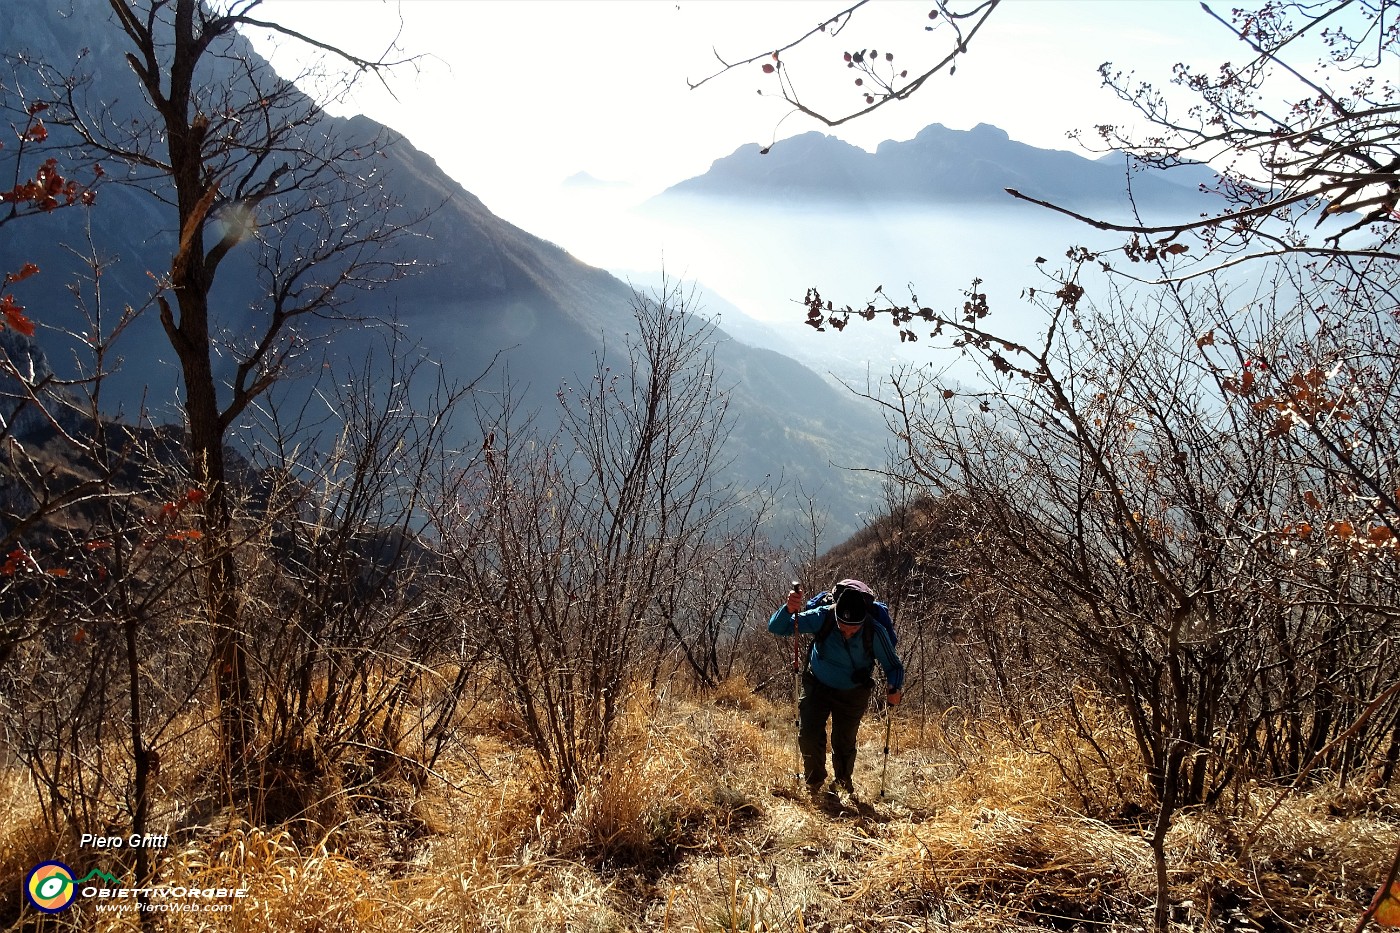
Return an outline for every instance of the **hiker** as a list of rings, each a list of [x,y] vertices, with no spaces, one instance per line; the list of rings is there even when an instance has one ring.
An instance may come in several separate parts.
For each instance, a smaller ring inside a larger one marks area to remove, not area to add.
[[[883,670],[888,686],[888,704],[899,705],[905,670],[894,649],[893,629],[877,622],[874,613],[885,614],[884,606],[877,607],[874,592],[859,580],[843,580],[834,587],[832,597],[818,605],[806,609],[800,584],[788,593],[787,602],[770,617],[769,632],[779,635],[811,634],[815,636],[802,677],[802,689],[799,705],[799,743],[808,790],[815,796],[820,793],[826,778],[827,719],[831,720],[831,754],[835,788],[853,795],[852,778],[855,764],[857,731],[875,684],[872,675],[876,661]]]

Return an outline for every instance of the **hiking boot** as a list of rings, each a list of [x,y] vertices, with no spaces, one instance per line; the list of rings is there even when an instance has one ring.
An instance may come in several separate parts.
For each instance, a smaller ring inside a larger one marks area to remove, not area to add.
[[[841,797],[854,799],[856,795],[851,779],[837,779],[834,783],[835,790]]]
[[[824,782],[818,781],[816,782],[807,782],[806,786],[809,796],[813,799],[821,799],[824,793],[823,788]]]

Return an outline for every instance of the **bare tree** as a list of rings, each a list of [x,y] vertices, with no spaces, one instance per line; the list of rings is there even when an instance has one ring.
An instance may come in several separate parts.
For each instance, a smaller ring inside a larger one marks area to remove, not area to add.
[[[57,330],[42,311],[31,320],[10,289],[41,273],[32,261],[5,275],[0,294],[0,538],[0,616],[0,669],[5,667],[0,697],[14,726],[6,730],[4,746],[28,766],[49,829],[75,832],[124,811],[133,833],[146,833],[160,757],[156,747],[203,673],[189,677],[188,656],[172,650],[182,639],[151,640],[151,626],[185,607],[193,533],[179,522],[183,500],[159,506],[157,489],[133,496],[139,470],[168,458],[173,441],[138,418],[135,424],[110,423],[103,412],[102,395],[113,344],[137,314],[131,308],[105,316],[101,279],[104,266],[89,241],[86,270],[69,288],[86,323],[80,343],[88,352],[75,379],[58,379],[34,336],[39,326]],[[0,195],[9,208],[0,225],[27,218],[32,230],[57,209],[95,204],[95,189],[63,176],[57,158],[49,157],[26,179],[26,151],[47,141],[43,102],[24,102],[26,120],[14,151],[14,186]],[[164,676],[159,692],[174,703],[151,703],[148,662],[159,664]],[[135,854],[136,877],[145,880],[151,868],[148,852]],[[54,679],[58,670],[87,672],[79,684]],[[125,716],[112,721],[111,709],[121,709],[125,693]],[[116,731],[124,717],[129,744]]]
[[[366,73],[381,73],[391,62],[360,59],[252,16],[261,0],[228,0],[217,5],[188,0],[108,0],[143,99],[139,108],[122,114],[91,100],[87,81],[48,62],[34,65],[54,137],[50,142],[80,149],[88,158],[122,166],[123,180],[146,189],[167,211],[177,244],[157,295],[161,323],[180,364],[191,488],[198,491],[206,616],[216,636],[212,669],[220,708],[226,764],[232,769],[245,763],[253,743],[253,710],[238,564],[230,544],[236,533],[226,439],[242,412],[290,369],[306,348],[310,322],[342,316],[353,293],[403,276],[409,263],[391,249],[405,226],[381,183],[383,138],[342,140],[326,133],[321,107],[251,53],[238,30],[270,29],[329,50]],[[253,304],[257,323],[231,347],[218,348],[221,331],[237,325],[236,283],[220,274],[240,251],[253,254],[261,293]],[[232,377],[224,387],[214,364],[217,352],[232,353]]]
[[[1227,315],[1195,335],[1217,378],[1238,396],[1251,399],[1282,457],[1331,474],[1365,504],[1318,526],[1351,531],[1352,544],[1393,547],[1400,499],[1392,480],[1397,454],[1390,431],[1398,379],[1393,309],[1400,303],[1400,144],[1397,66],[1400,62],[1400,8],[1391,0],[1330,0],[1324,3],[1284,2],[1233,11],[1229,22],[1203,3],[1204,15],[1236,33],[1249,52],[1242,65],[1225,64],[1214,74],[1177,66],[1168,90],[1105,64],[1104,83],[1146,119],[1149,130],[1137,136],[1109,124],[1098,127],[1100,141],[1142,167],[1171,168],[1194,160],[1221,170],[1210,190],[1220,198],[1219,210],[1151,225],[1105,222],[1012,190],[1015,195],[1077,218],[1097,228],[1130,234],[1119,256],[1101,252],[1094,259],[1134,278],[1170,283],[1229,272],[1237,284],[1246,272],[1276,289],[1265,303],[1274,313],[1271,342],[1252,346],[1234,331]],[[1317,511],[1305,500],[1294,505],[1293,514]],[[1057,286],[1070,294],[1081,286],[1063,278]]]
[[[1394,0],[1331,0],[1325,3],[1283,2],[1233,11],[1228,22],[1204,3],[1202,9],[1215,25],[1233,31],[1249,51],[1242,65],[1226,64],[1213,74],[1178,65],[1170,81],[1181,90],[1171,92],[1106,63],[1101,69],[1104,83],[1145,118],[1150,129],[1140,138],[1110,124],[1097,127],[1098,142],[1144,166],[1169,168],[1193,161],[1218,167],[1221,175],[1209,190],[1220,197],[1219,211],[1153,225],[1109,222],[1079,214],[1012,189],[1011,194],[1075,217],[1099,229],[1127,232],[1126,258],[1136,262],[1186,254],[1192,241],[1200,254],[1193,264],[1165,269],[1163,278],[1197,276],[1254,260],[1303,255],[1340,274],[1368,275],[1378,261],[1392,263],[1399,258],[1400,140],[1395,69],[1400,57],[1400,38]]]
[[[689,553],[686,564],[676,570],[664,588],[653,617],[652,686],[654,690],[676,666],[705,687],[714,687],[734,674],[746,633],[763,629],[771,609],[773,582],[783,577],[786,557],[770,545],[761,531],[768,517],[768,503],[756,495],[742,510],[710,530],[709,540]]]
[[[354,771],[356,786],[394,773],[421,787],[451,739],[460,705],[471,700],[480,654],[475,644],[463,646],[456,581],[446,575],[428,529],[430,504],[455,494],[471,467],[450,446],[457,408],[476,386],[447,384],[435,366],[410,358],[397,340],[387,340],[382,354],[369,354],[355,372],[329,371],[308,404],[300,391],[272,392],[258,407],[262,438],[250,455],[256,485],[238,518],[250,537],[244,559],[251,567],[245,592],[255,610],[247,625],[251,655],[264,675],[254,695],[267,748],[259,761],[255,819],[278,822],[327,805],[314,790],[327,776]]]
[[[702,628],[714,632],[737,608],[705,585],[743,585],[731,572],[715,578],[717,565],[748,556],[734,542],[751,540],[757,525],[741,514],[752,497],[723,483],[723,443],[728,431],[727,395],[713,356],[712,326],[689,312],[690,298],[668,281],[657,294],[635,297],[636,332],[621,354],[599,353],[595,370],[578,385],[561,386],[562,429],[544,437],[509,409],[485,417],[485,447],[465,491],[441,516],[443,537],[452,544],[456,570],[472,594],[471,629],[493,656],[541,764],[554,780],[559,808],[568,810],[609,755],[612,727],[636,685],[647,683],[668,632],[681,637],[698,673],[712,674],[715,663],[683,614],[699,612]]]
[[[1029,625],[1032,651],[1058,659],[1071,687],[1084,680],[1116,700],[1130,722],[1158,808],[1152,842],[1159,870],[1158,928],[1165,924],[1165,838],[1177,807],[1214,801],[1241,775],[1287,780],[1349,727],[1356,745],[1337,754],[1393,754],[1394,709],[1380,710],[1364,730],[1353,724],[1365,704],[1338,704],[1338,696],[1377,696],[1400,619],[1386,533],[1358,530],[1337,517],[1314,531],[1293,509],[1300,497],[1323,515],[1345,506],[1347,485],[1337,474],[1278,456],[1276,440],[1281,430],[1253,391],[1259,360],[1274,360],[1302,336],[1280,309],[1292,307],[1284,275],[1262,292],[1272,297],[1245,322],[1219,291],[1181,289],[1131,296],[1100,282],[1108,307],[1097,309],[1083,284],[1097,257],[1082,253],[1069,271],[1033,296],[1047,317],[1044,339],[1032,345],[999,335],[986,324],[991,309],[975,286],[957,315],[912,305],[834,309],[809,293],[812,318],[840,329],[849,319],[888,314],[902,324],[922,323],[981,366],[980,384],[950,387],[922,369],[895,375],[885,404],[900,453],[895,472],[958,505],[965,546],[956,552],[964,588],[975,587],[996,608],[985,616],[987,656],[998,656],[996,631]],[[1389,450],[1395,434],[1389,427],[1367,442]],[[1237,356],[1233,375],[1219,367],[1222,352]]]
[[[6,450],[6,468],[0,472],[0,554],[13,556],[29,532],[65,510],[91,499],[98,488],[95,482],[60,485],[43,482],[42,472],[18,441],[34,433],[53,432],[63,437],[72,450],[92,454],[90,446],[71,431],[77,405],[70,391],[84,385],[92,396],[100,395],[102,364],[112,336],[120,331],[120,324],[105,334],[99,326],[90,330],[84,343],[91,349],[95,365],[91,377],[65,383],[56,376],[35,337],[37,325],[16,296],[15,288],[41,274],[37,263],[20,260],[16,268],[4,269],[0,285],[0,445]],[[95,204],[95,190],[63,175],[57,159],[50,157],[30,171],[28,152],[49,138],[42,116],[48,105],[28,101],[20,108],[26,122],[17,129],[13,148],[0,140],[0,150],[13,162],[11,189],[0,192],[0,205],[9,205],[0,218],[0,227],[23,218],[37,219],[66,207]],[[0,639],[0,661],[8,652],[9,638]]]

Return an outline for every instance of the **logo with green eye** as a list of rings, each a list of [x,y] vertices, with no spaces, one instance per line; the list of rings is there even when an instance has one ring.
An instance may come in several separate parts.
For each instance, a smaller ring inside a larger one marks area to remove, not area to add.
[[[71,869],[63,863],[55,861],[48,861],[35,866],[28,875],[25,882],[25,892],[28,900],[39,911],[47,913],[57,913],[67,908],[75,898],[77,887]]]

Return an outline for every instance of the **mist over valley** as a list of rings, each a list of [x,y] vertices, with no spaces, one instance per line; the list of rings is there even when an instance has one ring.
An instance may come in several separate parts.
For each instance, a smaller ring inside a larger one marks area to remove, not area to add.
[[[839,306],[887,299],[950,311],[960,306],[976,278],[993,311],[992,326],[1018,339],[1031,339],[1045,328],[1042,314],[1025,300],[1027,289],[1044,288],[1072,246],[1096,250],[1120,247],[1126,238],[1006,194],[1007,187],[1101,219],[1128,221],[1134,206],[1146,220],[1213,209],[1217,200],[1199,189],[1216,184],[1217,174],[1207,166],[1185,165],[1169,171],[1127,170],[1120,154],[1096,159],[1070,152],[1039,149],[1016,142],[994,126],[959,132],[935,124],[905,143],[886,142],[873,154],[817,132],[779,141],[766,156],[753,144],[717,159],[709,171],[649,197],[619,185],[568,180],[548,199],[547,235],[584,260],[630,281],[651,281],[659,263],[670,273],[695,282],[730,334],[775,349],[840,382],[861,387],[906,364],[930,364],[956,381],[972,375],[956,354],[902,341],[886,319],[852,325],[840,333],[818,333],[808,325],[802,299],[810,287]]]

